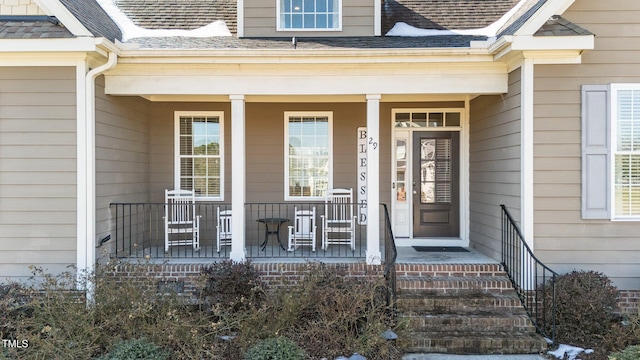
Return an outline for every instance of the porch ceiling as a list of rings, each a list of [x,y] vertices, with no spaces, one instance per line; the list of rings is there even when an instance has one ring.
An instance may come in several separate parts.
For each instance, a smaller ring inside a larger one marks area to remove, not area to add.
[[[245,101],[252,103],[315,103],[319,102],[324,103],[354,103],[366,101],[366,95],[362,94],[354,95],[284,95],[249,95],[245,96]],[[439,101],[463,101],[473,98],[475,94],[382,94],[380,102],[416,102]],[[227,95],[139,95],[152,102],[229,102],[229,96]]]

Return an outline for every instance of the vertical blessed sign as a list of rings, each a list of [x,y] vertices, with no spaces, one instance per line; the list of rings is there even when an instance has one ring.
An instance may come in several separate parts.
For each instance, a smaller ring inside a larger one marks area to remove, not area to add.
[[[357,191],[358,213],[358,224],[363,225],[367,225],[367,146],[367,127],[359,127],[357,130],[357,158],[358,170]]]

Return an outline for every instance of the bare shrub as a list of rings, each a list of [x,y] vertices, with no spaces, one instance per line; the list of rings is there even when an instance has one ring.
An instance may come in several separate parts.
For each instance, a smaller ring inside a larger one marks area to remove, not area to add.
[[[624,349],[629,341],[629,332],[622,325],[617,307],[619,295],[618,290],[609,278],[603,274],[593,271],[573,271],[573,272],[559,276],[556,283],[556,304],[557,342],[596,350],[593,354],[584,356],[584,358],[593,360],[607,359],[607,354]],[[553,293],[548,283],[545,292],[549,304]],[[551,318],[552,308],[548,307],[546,315],[547,319]],[[551,328],[546,329],[549,333]]]
[[[265,297],[265,285],[261,280],[258,273],[252,265],[250,261],[242,262],[235,262],[231,260],[226,260],[214,263],[206,267],[202,271],[202,282],[201,297],[203,305],[208,306],[207,310],[220,314],[220,312],[233,313],[258,308]]]
[[[393,325],[393,318],[386,305],[386,290],[383,279],[361,279],[347,277],[340,268],[326,266],[322,264],[308,264],[301,281],[276,290],[259,310],[248,315],[239,325],[239,336],[237,340],[242,348],[246,348],[259,339],[264,339],[276,336],[285,336],[299,344],[311,358],[333,358],[340,355],[348,355],[357,352],[371,359],[388,359],[389,350],[394,357],[398,355],[393,347],[389,348],[387,342],[381,336],[385,329]]]
[[[14,348],[6,356],[10,358],[73,359],[91,359],[106,353],[124,341],[143,338],[170,354],[171,359],[191,359],[195,358],[224,359],[225,346],[218,338],[218,334],[226,332],[224,328],[199,312],[197,306],[192,305],[176,294],[159,294],[155,291],[132,281],[119,281],[103,268],[98,268],[96,274],[84,277],[84,281],[89,281],[95,285],[94,301],[88,304],[83,291],[74,291],[77,279],[74,271],[55,276],[43,274],[37,275],[42,281],[26,289],[30,294],[24,307],[29,309],[12,323],[12,338],[28,341],[28,348]]]

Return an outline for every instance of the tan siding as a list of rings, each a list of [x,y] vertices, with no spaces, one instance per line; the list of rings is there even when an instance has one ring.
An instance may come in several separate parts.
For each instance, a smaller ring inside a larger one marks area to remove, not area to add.
[[[616,0],[605,2],[597,0],[583,0],[574,3],[563,16],[596,34],[594,50],[583,53],[581,65],[537,65],[535,71],[536,76],[534,153],[535,229],[536,237],[534,243],[536,254],[552,268],[562,272],[580,269],[600,271],[611,277],[617,286],[623,289],[640,289],[640,242],[637,235],[640,231],[640,225],[636,222],[617,222],[581,219],[581,179],[580,86],[584,84],[599,84],[640,82],[640,4],[635,0]]]
[[[23,264],[17,264],[14,262],[9,263],[0,263],[0,274],[11,274],[10,280],[20,281],[26,283],[31,281],[34,274],[33,270]],[[37,266],[51,274],[59,274],[70,271],[68,265],[62,264],[49,263],[47,264],[41,264]],[[2,279],[7,279],[6,277]]]
[[[284,202],[284,109],[288,107],[281,104],[264,104],[248,103],[246,107],[246,138],[247,142],[246,153],[246,169],[247,179],[246,192],[248,202]]]
[[[30,274],[29,265],[37,264],[49,272],[60,272],[76,262],[76,137],[75,133],[76,123],[75,68],[58,68],[0,67],[0,159],[2,170],[0,174],[0,246],[3,250],[0,271],[4,278],[25,281]]]
[[[520,135],[520,73],[519,69],[509,74],[509,89],[507,94],[500,96],[481,96],[471,101],[470,108],[470,217],[470,242],[471,246],[493,258],[499,259],[500,251],[500,204],[505,204],[516,219],[520,219]]]
[[[366,103],[361,103],[347,103],[329,104],[325,103],[311,104],[269,104],[251,103],[247,104],[247,143],[252,145],[247,147],[247,202],[284,202],[284,140],[284,111],[333,111],[333,187],[356,188],[357,183],[357,170],[355,165],[357,154],[357,127],[366,126]]]
[[[150,109],[150,179],[150,190],[149,197],[152,202],[164,202],[164,189],[174,189],[174,111],[224,111],[224,155],[225,159],[224,180],[225,187],[224,202],[231,202],[231,138],[231,124],[230,103],[168,103],[152,103]]]
[[[149,102],[139,97],[117,97],[105,95],[104,90],[104,77],[99,77],[96,82],[96,204],[97,240],[107,235],[112,229],[112,215],[109,204],[113,202],[148,202],[149,195]],[[100,249],[97,256],[104,254],[104,249]]]
[[[347,36],[374,36],[374,14],[373,3],[368,0],[359,0],[343,1],[342,26],[342,31],[276,31],[276,1],[267,2],[263,0],[246,0],[244,3],[244,11],[245,37],[301,37],[305,36],[318,37]]]
[[[357,184],[356,161],[357,142],[356,135],[357,127],[366,126],[366,102],[360,103],[316,104],[246,103],[247,181],[246,189],[248,202],[284,202],[284,111],[333,111],[334,155],[334,187],[342,187],[355,188]],[[233,183],[231,177],[231,122],[230,107],[229,103],[215,104],[191,103],[153,103],[151,109],[151,139],[150,150],[151,158],[150,175],[151,189],[150,200],[155,201],[162,201],[164,188],[173,188],[173,111],[201,110],[206,111],[225,111],[225,202],[231,202],[231,188]],[[381,202],[388,203],[390,184],[390,110],[393,104],[382,104],[381,109],[381,152],[380,156],[381,168]]]
[[[357,184],[356,154],[357,150],[357,127],[366,126],[366,101],[354,103],[246,103],[246,152],[247,202],[284,202],[284,111],[333,111],[333,158],[334,162],[333,183],[334,187],[356,188]],[[231,176],[231,116],[229,103],[152,103],[150,111],[150,180],[151,186],[150,197],[151,201],[162,201],[164,189],[173,187],[173,115],[175,111],[223,111],[225,115],[225,203],[231,202],[231,190],[233,183]],[[465,106],[462,102],[432,103],[382,103],[380,107],[380,202],[389,204],[391,193],[391,176],[390,172],[391,160],[391,108],[452,108]]]

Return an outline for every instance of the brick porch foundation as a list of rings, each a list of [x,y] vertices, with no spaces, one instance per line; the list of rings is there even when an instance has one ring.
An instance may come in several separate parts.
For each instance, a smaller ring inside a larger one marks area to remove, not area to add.
[[[164,286],[179,290],[184,293],[194,295],[199,286],[198,282],[202,269],[211,264],[207,263],[193,264],[140,264],[123,263],[110,266],[108,272],[119,281],[135,282],[142,286],[158,289],[160,292]],[[438,264],[433,265],[403,264],[397,264],[396,268],[398,277],[408,276],[429,278],[435,275],[442,277],[471,277],[496,271],[489,276],[495,276],[500,270],[486,264],[465,266],[459,265],[450,266]],[[303,276],[308,265],[307,263],[251,263],[258,272],[262,280],[269,286],[275,287],[297,282]],[[382,277],[384,269],[383,265],[367,265],[362,263],[340,264],[325,263],[324,265],[330,268],[340,269],[347,277]],[[620,295],[619,308],[622,313],[632,313],[637,311],[640,306],[640,290],[621,290]],[[417,282],[413,286],[419,286]]]
[[[108,266],[106,271],[118,281],[127,282],[134,282],[149,289],[156,289],[161,292],[171,289],[183,294],[195,295],[200,287],[199,282],[202,270],[210,263],[192,264],[173,264],[169,263],[159,264],[142,264],[122,263]],[[309,267],[309,263],[251,263],[268,287],[276,287],[296,283],[305,274]],[[384,265],[367,265],[363,263],[340,264],[324,263],[324,267],[333,268],[343,273],[346,277],[363,278],[375,278],[383,276]]]
[[[620,290],[620,299],[618,304],[621,312],[624,313],[635,313],[639,311],[638,309],[640,306],[640,290]]]

